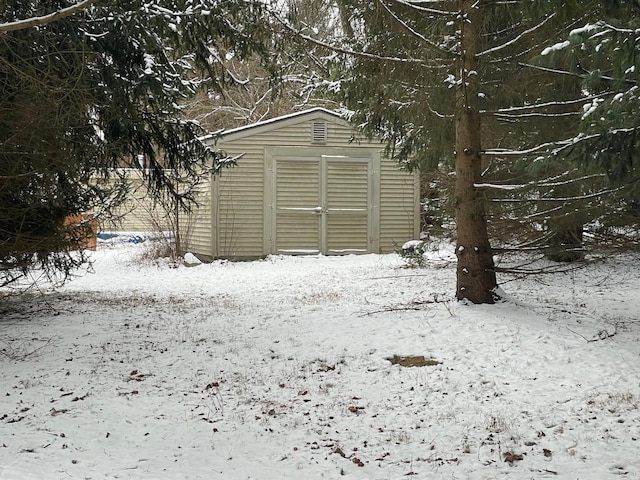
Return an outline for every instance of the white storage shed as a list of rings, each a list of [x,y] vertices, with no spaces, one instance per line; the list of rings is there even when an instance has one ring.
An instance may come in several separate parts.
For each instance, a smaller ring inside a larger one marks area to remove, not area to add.
[[[417,174],[401,171],[394,162],[383,156],[383,147],[380,143],[354,140],[354,130],[351,124],[330,110],[315,108],[309,110],[226,131],[216,138],[207,139],[231,157],[239,157],[237,166],[223,171],[220,176],[212,176],[200,186],[198,197],[199,205],[190,216],[183,239],[184,246],[202,259],[227,258],[244,259],[262,257],[271,254],[323,254],[330,255],[392,252],[395,245],[419,236],[419,178]]]

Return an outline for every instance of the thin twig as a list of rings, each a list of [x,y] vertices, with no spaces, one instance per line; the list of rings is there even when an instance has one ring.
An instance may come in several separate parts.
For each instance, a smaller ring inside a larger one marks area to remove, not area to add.
[[[383,313],[405,311],[418,311],[422,310],[425,305],[440,303],[445,303],[447,302],[435,299],[433,300],[425,300],[423,301],[415,300],[408,305],[393,305],[384,307],[380,309],[364,313],[359,316],[369,316],[374,315],[379,313]]]
[[[99,0],[84,0],[75,4],[57,11],[50,14],[38,17],[34,17],[7,23],[0,23],[0,32],[6,32],[41,26],[63,19],[76,13],[87,9]]]
[[[39,352],[45,348],[52,342],[52,338],[48,338],[43,344],[29,351],[24,345],[24,343],[19,346],[19,348],[15,348],[11,345],[10,341],[2,340],[2,341],[7,347],[0,349],[0,354],[12,360],[19,361],[23,361],[32,356],[36,356]]]
[[[611,338],[617,334],[617,328],[612,332],[610,332],[605,329],[600,330],[596,336],[590,339],[575,331],[566,326],[567,330],[574,334],[579,336],[585,340],[585,341],[590,343],[599,341]]]

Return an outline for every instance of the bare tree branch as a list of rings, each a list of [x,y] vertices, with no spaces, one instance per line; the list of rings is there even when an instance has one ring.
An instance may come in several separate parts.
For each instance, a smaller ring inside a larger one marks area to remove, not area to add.
[[[583,74],[571,72],[565,70],[555,69],[534,65],[526,63],[521,62],[517,64],[521,67],[524,67],[546,72],[585,79],[591,75],[588,72]],[[637,83],[635,80],[623,78],[617,78],[604,75],[599,75],[598,78],[605,81],[618,82],[622,82],[631,85],[636,85]]]
[[[436,43],[428,39],[423,35],[418,32],[395,14],[382,0],[379,0],[380,5],[383,7],[392,18],[413,35],[431,47],[442,53],[452,56],[456,56],[459,55],[450,50],[444,48],[440,46]],[[398,2],[403,4],[405,2]]]
[[[510,119],[532,118],[534,117],[538,118],[542,117],[553,118],[565,116],[570,116],[581,115],[584,113],[576,111],[571,112],[555,113],[529,112],[531,113],[513,114],[499,113],[493,114],[498,118],[505,120]]]
[[[423,4],[425,2],[418,2],[406,0],[392,0],[396,3],[412,8],[421,12],[452,17],[459,15],[460,11],[449,11],[430,8],[424,7]]]
[[[601,197],[607,195],[617,192],[622,191],[625,187],[618,187],[589,194],[581,195],[577,195],[569,197],[545,198],[539,198],[535,200],[538,202],[561,202],[577,200],[582,200]],[[506,198],[502,199],[492,199],[489,201],[496,203],[522,203],[529,202],[531,199],[525,199]]]
[[[484,150],[481,154],[493,156],[513,156],[524,155],[551,148],[550,155],[556,155],[565,150],[585,141],[596,139],[608,135],[615,135],[619,133],[629,133],[640,130],[640,127],[633,127],[629,128],[622,128],[610,131],[604,134],[598,133],[590,135],[580,135],[576,137],[564,140],[544,143],[528,149],[521,150],[495,149]]]
[[[272,12],[273,17],[287,30],[297,37],[308,42],[335,52],[357,57],[363,57],[382,61],[400,63],[408,63],[419,64],[425,67],[430,67],[423,60],[413,58],[391,57],[377,55],[366,52],[361,52],[339,47],[326,43],[304,34],[300,30],[296,29],[274,12]]]
[[[0,32],[6,32],[20,30],[48,24],[75,14],[86,9],[99,0],[83,0],[76,4],[47,15],[25,19],[7,23],[0,23]]]
[[[588,77],[586,74],[580,74],[564,70],[549,68],[541,66],[520,62],[517,66],[529,68],[536,70],[562,75],[575,77],[583,79]]]
[[[492,110],[482,110],[481,113],[486,114],[508,114],[523,111],[528,111],[536,109],[540,109],[550,107],[559,107],[581,105],[588,101],[605,96],[610,95],[612,96],[615,93],[609,93],[604,95],[594,95],[586,96],[571,100],[565,101],[553,101],[520,106],[514,106]]]
[[[522,190],[532,187],[544,187],[544,188],[575,184],[594,179],[607,177],[605,173],[597,173],[595,174],[586,175],[576,178],[570,178],[564,181],[551,181],[551,179],[540,181],[533,181],[522,184],[501,184],[479,183],[474,184],[476,188],[501,190],[507,190],[511,191]]]
[[[19,178],[21,178],[29,176],[33,176],[37,174],[37,172],[33,171],[29,172],[17,174],[7,175],[0,175],[0,179],[3,180],[11,180]]]
[[[496,52],[519,41],[521,39],[526,35],[540,28],[552,18],[556,15],[554,13],[548,17],[538,24],[531,28],[526,30],[516,37],[511,40],[493,48],[480,52],[477,55],[478,57],[492,53]]]
[[[609,332],[609,331],[605,329],[601,329],[597,334],[590,339],[575,331],[571,329],[567,326],[566,329],[578,336],[582,338],[587,342],[593,342],[605,340],[614,337],[617,333],[617,328],[614,326],[613,332]]]

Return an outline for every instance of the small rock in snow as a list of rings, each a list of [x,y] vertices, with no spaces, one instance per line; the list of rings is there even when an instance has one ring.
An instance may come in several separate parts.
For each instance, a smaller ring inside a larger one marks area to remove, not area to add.
[[[184,265],[187,267],[192,267],[200,265],[202,262],[193,254],[189,252],[184,255]]]

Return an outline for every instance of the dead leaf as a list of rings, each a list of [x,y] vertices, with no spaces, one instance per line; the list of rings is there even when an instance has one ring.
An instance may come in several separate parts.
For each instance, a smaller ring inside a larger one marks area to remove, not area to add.
[[[512,464],[517,461],[522,461],[524,457],[520,454],[515,454],[511,452],[506,452],[504,455],[504,461],[509,463]]]

